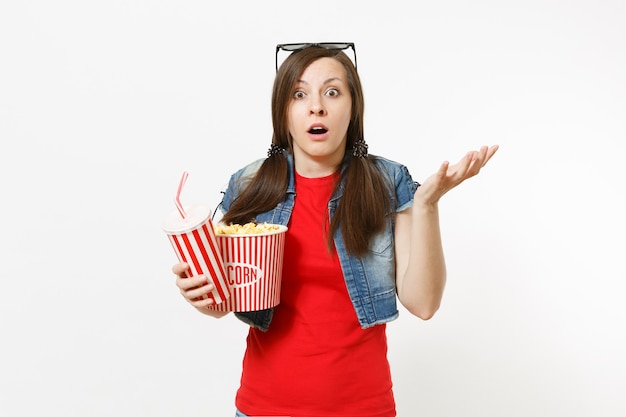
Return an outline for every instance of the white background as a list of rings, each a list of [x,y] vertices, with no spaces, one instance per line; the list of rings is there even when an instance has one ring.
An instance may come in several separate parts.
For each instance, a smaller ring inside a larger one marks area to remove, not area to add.
[[[236,168],[265,155],[271,138],[270,101],[275,44],[284,42],[355,41],[366,100],[366,136],[371,152],[405,163],[417,181],[425,179],[446,159],[456,162],[466,151],[496,142],[502,147],[483,172],[443,198],[440,207],[449,278],[442,309],[427,323],[401,311],[401,318],[387,326],[399,416],[626,416],[626,320],[624,248],[626,103],[626,4],[623,0],[405,1],[241,1],[231,2],[135,0],[75,1],[4,1],[0,6],[0,175],[2,198],[0,320],[0,416],[232,416],[247,328],[231,316],[217,321],[196,313],[178,294],[170,269],[176,258],[160,227],[161,217],[175,208],[172,199],[182,171],[191,173],[183,194],[183,203],[218,204],[222,187]]]

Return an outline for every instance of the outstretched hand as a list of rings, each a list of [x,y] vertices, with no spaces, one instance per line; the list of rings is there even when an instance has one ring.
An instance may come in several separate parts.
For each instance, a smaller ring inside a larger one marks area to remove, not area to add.
[[[426,179],[423,184],[419,187],[415,194],[415,199],[420,201],[424,204],[436,205],[443,195],[466,180],[478,174],[495,153],[498,149],[498,144],[490,147],[484,146],[477,151],[470,151],[456,164],[450,165],[448,161],[443,162],[437,172]]]

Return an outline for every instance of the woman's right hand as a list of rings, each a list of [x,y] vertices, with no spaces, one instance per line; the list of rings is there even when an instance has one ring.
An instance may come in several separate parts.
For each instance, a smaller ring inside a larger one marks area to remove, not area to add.
[[[214,285],[209,281],[205,275],[191,276],[188,263],[177,263],[172,267],[172,271],[177,277],[176,284],[184,298],[193,306],[200,309],[204,309],[215,302],[211,298],[207,298],[206,295],[214,289]]]

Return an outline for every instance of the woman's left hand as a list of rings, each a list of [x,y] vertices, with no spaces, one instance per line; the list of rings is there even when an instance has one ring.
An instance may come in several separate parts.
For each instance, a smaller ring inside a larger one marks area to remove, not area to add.
[[[443,162],[438,171],[424,181],[415,193],[416,202],[420,200],[423,204],[436,205],[441,197],[449,191],[460,184],[464,181],[478,174],[495,153],[498,149],[498,144],[490,147],[484,146],[477,151],[470,151],[456,164],[450,165],[448,161]]]

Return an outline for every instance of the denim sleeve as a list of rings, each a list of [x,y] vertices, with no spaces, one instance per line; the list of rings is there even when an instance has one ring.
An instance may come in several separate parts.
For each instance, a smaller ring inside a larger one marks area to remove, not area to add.
[[[404,210],[411,206],[413,202],[415,192],[420,185],[419,183],[414,181],[406,166],[400,165],[396,171],[395,179],[396,197],[397,198],[396,213]]]

